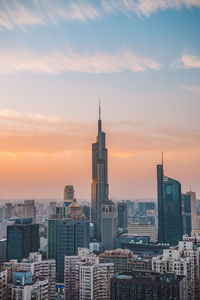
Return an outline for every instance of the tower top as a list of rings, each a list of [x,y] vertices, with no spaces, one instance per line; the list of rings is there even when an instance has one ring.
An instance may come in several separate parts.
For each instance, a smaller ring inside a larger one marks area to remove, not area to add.
[[[102,129],[101,118],[101,100],[99,100],[99,114],[98,127],[98,131],[99,133]]]
[[[161,157],[162,165],[163,167],[164,159],[163,151]]]
[[[101,100],[99,98],[99,120],[101,120]]]

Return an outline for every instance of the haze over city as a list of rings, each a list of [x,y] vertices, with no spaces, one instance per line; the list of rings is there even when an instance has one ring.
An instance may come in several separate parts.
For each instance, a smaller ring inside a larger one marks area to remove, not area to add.
[[[168,176],[181,181],[183,193],[191,188],[200,198],[200,123],[199,119],[200,103],[200,46],[199,33],[200,23],[199,12],[200,0],[156,1],[78,1],[44,1],[40,0],[20,1],[8,1],[0,0],[0,123],[1,127],[0,162],[0,198],[62,198],[63,187],[67,184],[74,184],[77,198],[90,200],[91,178],[91,146],[97,134],[98,102],[101,98],[103,129],[106,133],[106,142],[108,150],[108,171],[111,199],[156,198],[156,165],[161,162],[161,153],[164,152],[164,168]]]

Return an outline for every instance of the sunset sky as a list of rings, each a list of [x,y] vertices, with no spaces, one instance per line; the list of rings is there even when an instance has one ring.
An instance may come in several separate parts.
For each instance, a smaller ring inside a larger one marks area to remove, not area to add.
[[[91,144],[96,140],[98,112],[98,99],[102,102],[103,129],[106,133],[109,156],[109,173],[110,197],[114,199],[156,198],[156,164],[161,161],[161,152],[164,151],[165,174],[180,181],[184,193],[191,188],[200,200],[200,0],[73,0],[0,0],[0,199],[17,198],[62,198],[64,185],[74,184],[76,197],[90,200],[91,169]]]

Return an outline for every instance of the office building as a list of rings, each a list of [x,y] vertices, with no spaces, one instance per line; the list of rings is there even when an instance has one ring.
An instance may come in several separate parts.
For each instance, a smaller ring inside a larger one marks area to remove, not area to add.
[[[118,219],[118,225],[117,223],[118,228],[120,228],[127,229],[128,223],[128,217],[127,208],[127,204],[124,200],[123,202],[119,202],[117,203]]]
[[[99,106],[98,133],[96,143],[92,143],[92,174],[91,197],[91,212],[92,222],[95,228],[95,236],[100,242],[101,238],[101,227],[102,229],[101,222],[102,204],[108,200],[109,189],[108,180],[108,162],[106,145],[105,134],[102,130],[101,112],[101,108]]]
[[[57,282],[62,283],[64,282],[64,255],[77,255],[78,248],[81,247],[89,248],[89,221],[85,220],[83,209],[77,201],[75,198],[68,208],[68,213],[66,217],[61,219],[59,215],[55,215],[51,216],[55,219],[48,219],[48,258],[56,259],[56,276]]]
[[[178,181],[168,177],[164,175],[163,164],[157,166],[157,184],[158,206],[158,243],[168,243],[172,245],[177,245],[178,241],[182,239],[183,232],[182,217],[181,185]]]
[[[27,258],[29,256],[30,252],[37,252],[39,249],[39,224],[34,224],[32,223],[32,219],[28,218],[27,219],[23,218],[25,219],[16,219],[15,224],[9,225],[7,227],[7,250],[6,257],[7,261],[12,259],[16,259],[20,262],[23,258]]]
[[[191,198],[190,194],[182,194],[182,207],[183,225],[183,232],[184,236],[186,234],[190,236],[192,231],[192,227],[191,212]]]
[[[102,208],[101,217],[102,218],[101,225],[101,236],[102,246],[104,250],[114,249],[116,248],[117,236],[117,208],[116,204],[112,201],[111,200],[107,200],[106,202],[105,200],[101,207]]]
[[[111,280],[111,300],[142,300],[146,299],[151,300],[167,300],[165,299],[187,300],[187,284],[185,276],[177,275],[172,273],[160,274],[144,271],[136,271],[132,272],[126,272],[120,273],[114,276]]]

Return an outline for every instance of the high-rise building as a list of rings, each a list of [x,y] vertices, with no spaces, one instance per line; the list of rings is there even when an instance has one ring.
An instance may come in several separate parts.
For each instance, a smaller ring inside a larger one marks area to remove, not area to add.
[[[7,260],[16,259],[20,262],[23,258],[27,258],[29,256],[30,252],[37,252],[39,249],[39,224],[33,224],[31,218],[25,218],[23,219],[16,219],[15,224],[14,224],[7,226]]]
[[[161,165],[157,165],[157,184],[158,206],[158,243],[168,243],[175,246],[182,237],[183,234],[182,217],[181,184],[177,180],[164,176],[163,163]]]
[[[188,300],[187,293],[187,284],[185,276],[178,275],[171,273],[161,274],[145,271],[136,271],[132,272],[126,272],[120,273],[114,276],[111,280],[111,300],[141,300],[145,299],[152,300],[164,300],[169,299],[184,300]]]
[[[192,231],[194,231],[198,229],[197,226],[197,219],[196,204],[196,193],[191,191],[190,191],[185,194],[190,195],[191,211],[191,219]]]
[[[110,300],[110,281],[114,274],[114,267],[112,263],[99,263],[98,257],[93,254],[89,254],[88,249],[79,249],[78,256],[65,256],[65,299],[68,300],[74,299],[87,300],[92,300],[90,299],[99,300]]]
[[[31,218],[33,219],[33,223],[37,222],[36,221],[36,207],[34,201],[35,200],[24,200],[24,214],[23,218]]]
[[[117,208],[116,204],[112,201],[111,200],[107,200],[106,202],[105,200],[101,207],[102,210],[101,215],[101,238],[102,246],[104,250],[111,250],[116,248],[117,232]]]
[[[8,272],[8,282],[9,284],[13,284],[14,273],[17,272],[18,274],[22,273],[21,277],[17,276],[21,279],[24,278],[24,272],[28,272],[28,277],[32,278],[32,276],[36,279],[48,279],[48,299],[52,299],[51,300],[55,299],[55,292],[56,284],[55,286],[56,268],[56,264],[55,260],[42,260],[42,258],[41,254],[34,252],[35,253],[30,253],[29,257],[27,259],[23,259],[20,263],[16,260],[12,260],[8,262],[3,263],[2,268],[3,270]],[[30,283],[32,283],[32,280],[30,280]],[[25,290],[28,288],[22,288]],[[30,275],[31,272],[31,277]]]
[[[186,234],[190,236],[192,231],[191,211],[191,198],[190,194],[182,194],[182,207],[183,225],[183,232],[184,236]]]
[[[108,180],[108,162],[106,144],[105,134],[102,130],[101,112],[101,108],[99,106],[98,133],[96,143],[92,143],[92,174],[91,197],[92,218],[92,222],[95,227],[95,234],[98,239],[101,240],[101,211],[102,205],[104,201],[108,200],[109,189]]]
[[[118,228],[120,228],[127,229],[128,225],[128,219],[127,208],[127,204],[124,200],[123,202],[119,202],[117,203],[118,217]]]
[[[5,261],[6,261],[6,239],[4,238],[1,239],[0,237],[0,264]]]
[[[57,282],[62,283],[64,282],[64,255],[77,255],[78,247],[84,247],[89,248],[89,221],[85,220],[83,209],[78,202],[74,199],[67,209],[67,215],[64,216],[59,214],[57,216],[56,214],[51,216],[48,221],[48,258],[52,258],[56,259],[56,276]]]

